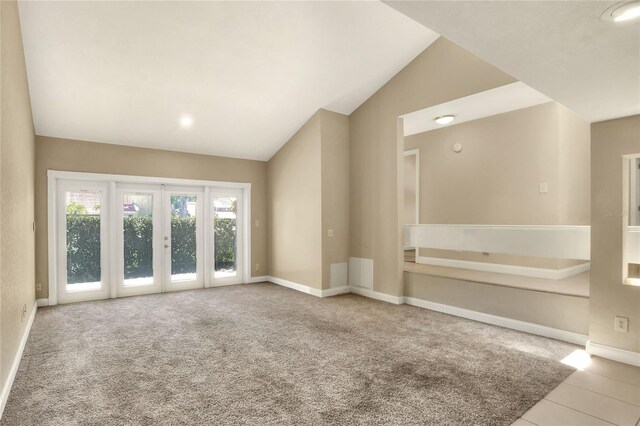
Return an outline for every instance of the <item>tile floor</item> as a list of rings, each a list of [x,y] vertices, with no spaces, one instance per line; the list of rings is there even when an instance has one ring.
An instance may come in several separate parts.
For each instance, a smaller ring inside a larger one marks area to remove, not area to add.
[[[592,357],[589,365],[585,367],[583,371],[576,371],[548,395],[516,421],[511,426],[554,426],[577,425],[583,426],[592,425],[619,425],[640,426],[640,368],[595,357]]]

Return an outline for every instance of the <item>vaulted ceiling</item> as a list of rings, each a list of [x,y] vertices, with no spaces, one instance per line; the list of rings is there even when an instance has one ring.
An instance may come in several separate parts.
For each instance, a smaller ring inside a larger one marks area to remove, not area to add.
[[[21,20],[36,133],[41,135],[145,147],[264,160],[269,159],[318,108],[349,114],[438,37],[436,33],[380,2],[150,2],[146,1],[104,2],[79,1],[29,2],[20,2]],[[193,120],[191,127],[181,127],[180,121],[185,116]]]
[[[384,2],[412,18],[570,109],[588,121],[593,122],[640,114],[640,20],[615,23],[600,18],[605,10],[620,1],[533,1],[521,0],[499,1],[409,1],[395,0]]]

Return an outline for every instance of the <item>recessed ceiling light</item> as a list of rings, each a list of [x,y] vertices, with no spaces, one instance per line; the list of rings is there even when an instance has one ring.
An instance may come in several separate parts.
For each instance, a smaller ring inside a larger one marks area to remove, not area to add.
[[[191,127],[193,124],[193,118],[187,115],[183,115],[180,119],[180,123],[181,127],[186,128]]]
[[[453,115],[445,115],[437,117],[434,120],[437,124],[444,125],[448,124],[454,121],[455,120],[455,116]]]
[[[629,21],[640,17],[640,0],[635,0],[631,1],[627,1],[616,4],[612,6],[605,10],[601,16],[602,19],[607,21],[622,22]]]

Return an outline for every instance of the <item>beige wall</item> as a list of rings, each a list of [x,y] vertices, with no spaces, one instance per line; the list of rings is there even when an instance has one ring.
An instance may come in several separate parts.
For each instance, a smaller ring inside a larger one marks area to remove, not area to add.
[[[349,252],[349,118],[344,115],[324,110],[320,110],[322,124],[321,129],[321,162],[322,184],[322,220],[323,282],[322,288],[327,290],[330,286],[330,270],[331,264],[348,262]],[[334,237],[329,237],[328,232],[331,228],[334,232]]]
[[[33,125],[17,4],[13,1],[1,1],[0,5],[1,23],[1,65],[0,78],[1,82],[0,187],[1,209],[0,284],[1,315],[0,344],[0,383],[5,386],[30,314],[35,302],[34,255],[34,235],[33,231],[34,209],[34,129]],[[22,316],[21,309],[25,304],[27,309],[26,316]]]
[[[268,161],[269,267],[270,275],[279,278],[318,289],[322,289],[322,220],[321,141],[321,115],[320,110]]]
[[[54,170],[193,179],[218,181],[247,182],[252,184],[251,216],[252,232],[252,276],[267,275],[267,235],[266,162],[167,151],[44,137],[38,136],[36,144],[36,186],[35,190],[36,202],[36,282],[42,285],[36,296],[42,298],[48,298],[47,231],[47,170]],[[260,271],[255,270],[255,264],[260,264]],[[254,226],[257,219],[259,226]]]
[[[350,117],[350,256],[374,259],[374,290],[396,296],[402,295],[402,238],[401,225],[404,202],[403,181],[398,178],[398,170],[403,166],[403,146],[402,129],[398,125],[398,116],[431,106],[514,82],[513,78],[442,37],[422,53],[355,111]]]
[[[480,224],[589,225],[590,209],[590,145],[589,124],[554,101],[544,104],[405,137],[405,149],[420,149],[420,223]],[[421,249],[420,255],[425,256],[553,269],[558,269],[581,263],[548,258],[535,258],[493,253],[489,254]],[[459,142],[464,146],[462,153],[455,153],[450,147]],[[539,183],[548,183],[548,193],[539,193]]]
[[[554,103],[540,105],[405,137],[405,150],[419,148],[421,180],[420,223],[468,224],[558,224],[559,189],[558,156],[559,143],[558,120],[558,105]],[[539,185],[542,181],[548,184],[549,193],[539,194]],[[450,147],[455,143],[461,143],[464,150],[456,154]]]
[[[318,289],[328,289],[330,285],[330,264],[348,262],[349,215],[349,163],[348,138],[349,120],[347,116],[321,109],[271,158],[268,165],[269,241],[269,275]],[[327,236],[329,229],[333,230],[334,237]]]
[[[590,225],[591,213],[591,137],[590,124],[565,107],[558,105],[559,119],[559,166],[560,174],[559,201],[558,223],[568,225]]]
[[[589,298],[556,294],[539,291],[532,291],[503,286],[480,283],[426,275],[415,273],[405,272],[405,297],[412,297],[438,303],[532,323],[586,335],[588,330],[589,304]]]
[[[610,214],[606,212],[622,212],[622,155],[640,153],[640,115],[592,124],[591,129],[591,153],[592,203],[591,216],[592,220],[591,253],[591,294],[589,338],[594,343],[632,351],[640,352],[640,287],[622,286],[622,214]],[[629,318],[629,333],[617,332],[613,330],[614,316],[620,316]]]

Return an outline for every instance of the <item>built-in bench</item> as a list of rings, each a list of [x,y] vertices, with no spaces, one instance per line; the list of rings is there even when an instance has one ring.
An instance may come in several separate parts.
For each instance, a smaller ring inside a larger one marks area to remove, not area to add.
[[[563,279],[557,280],[529,277],[499,273],[486,272],[474,270],[446,267],[421,264],[409,262],[405,262],[404,271],[465,281],[502,286],[559,294],[589,298],[590,278],[590,272],[585,272]]]

